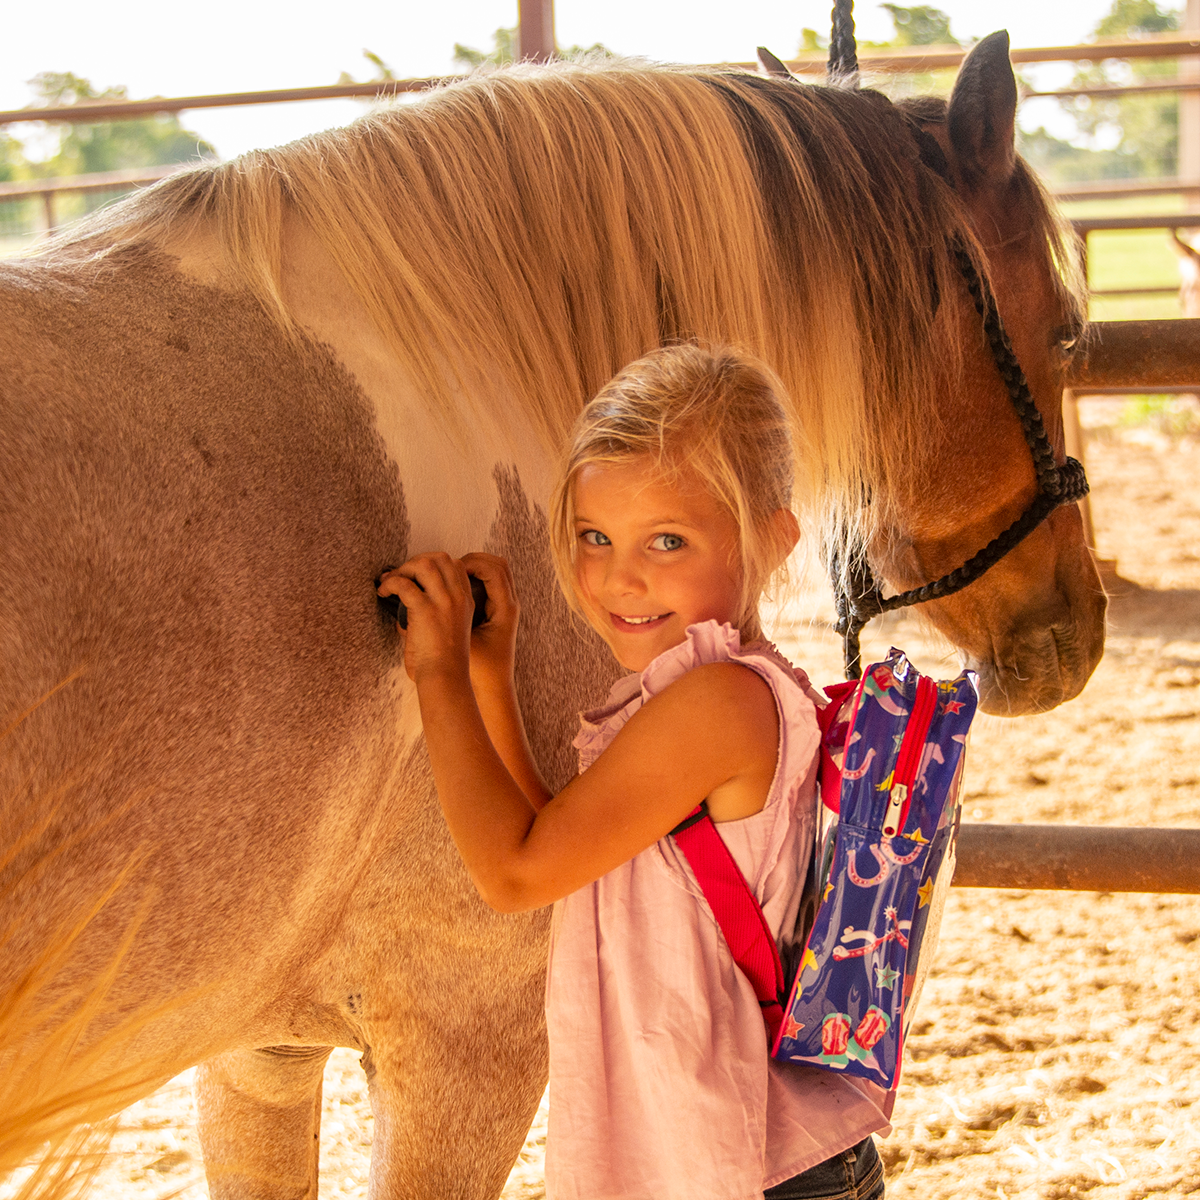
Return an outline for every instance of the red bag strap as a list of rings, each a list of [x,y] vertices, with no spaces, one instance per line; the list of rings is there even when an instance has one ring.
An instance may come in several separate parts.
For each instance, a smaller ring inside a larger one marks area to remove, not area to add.
[[[779,951],[759,904],[709,815],[705,800],[670,833],[687,860],[727,942],[734,960],[753,985],[772,1045],[782,1022],[785,982]]]
[[[839,723],[838,719],[846,701],[856,690],[861,691],[863,680],[856,679],[826,686],[823,690],[830,701],[823,707],[819,707],[816,713],[820,736],[818,783],[821,801],[832,813],[839,814],[842,770],[834,754],[844,754],[845,742],[852,721]]]

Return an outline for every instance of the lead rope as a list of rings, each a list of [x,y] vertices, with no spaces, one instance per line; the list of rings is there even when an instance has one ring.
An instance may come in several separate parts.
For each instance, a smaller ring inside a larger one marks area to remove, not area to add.
[[[1064,504],[1076,502],[1090,491],[1082,464],[1069,456],[1058,466],[1042,420],[998,312],[992,292],[962,244],[954,244],[953,254],[980,318],[991,352],[1017,415],[1034,464],[1039,492],[1024,513],[985,547],[952,572],[926,585],[885,598],[863,553],[859,553],[844,573],[838,553],[831,554],[830,566],[833,577],[838,620],[834,628],[842,635],[846,676],[850,680],[861,676],[860,633],[873,616],[954,594],[975,581],[1040,525],[1052,511]]]
[[[853,0],[835,0],[831,16],[832,23],[827,72],[828,85],[857,90],[860,82],[853,14]]]

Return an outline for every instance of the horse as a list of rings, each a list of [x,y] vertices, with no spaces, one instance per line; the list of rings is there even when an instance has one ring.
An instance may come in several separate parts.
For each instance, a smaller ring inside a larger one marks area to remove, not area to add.
[[[622,365],[662,342],[692,338],[736,344],[762,357],[785,382],[796,416],[797,502],[812,530],[857,545],[892,587],[911,587],[955,566],[1013,521],[1036,492],[1034,469],[954,257],[965,252],[989,284],[1060,459],[1062,377],[1083,320],[1073,244],[1013,143],[1016,92],[1004,34],[991,35],[966,58],[950,100],[896,107],[881,95],[721,69],[588,60],[483,72],[336,130],[172,177],[0,269],[0,728],[0,820],[9,853],[0,885],[5,970],[22,971],[79,912],[93,913],[48,985],[47,1029],[0,1041],[0,1070],[27,1067],[62,1014],[102,976],[103,998],[74,1042],[95,1081],[117,1062],[146,1064],[145,1092],[182,1064],[197,1063],[198,1126],[212,1196],[281,1199],[315,1195],[322,1069],[332,1046],[361,1049],[375,1123],[369,1183],[372,1197],[496,1197],[544,1089],[546,1062],[541,1008],[550,913],[496,915],[477,899],[440,819],[396,623],[378,608],[373,581],[383,568],[424,550],[485,548],[510,558],[523,605],[516,686],[535,753],[552,787],[570,778],[573,714],[613,681],[606,653],[557,595],[547,554],[544,507],[561,442],[584,401]],[[983,578],[926,610],[979,676],[985,709],[1010,715],[1045,710],[1079,693],[1102,653],[1105,599],[1074,506],[1060,508]],[[132,1029],[117,1055],[101,1053],[112,1030]]]

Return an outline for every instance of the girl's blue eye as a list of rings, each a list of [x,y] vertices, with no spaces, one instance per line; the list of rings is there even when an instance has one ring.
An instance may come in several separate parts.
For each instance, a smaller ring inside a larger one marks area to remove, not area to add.
[[[678,535],[667,533],[656,535],[651,544],[652,548],[657,550],[672,551],[679,549],[685,544],[684,539]]]
[[[611,544],[610,539],[600,531],[592,529],[584,531],[580,536],[583,541],[588,544],[594,546],[606,546]]]

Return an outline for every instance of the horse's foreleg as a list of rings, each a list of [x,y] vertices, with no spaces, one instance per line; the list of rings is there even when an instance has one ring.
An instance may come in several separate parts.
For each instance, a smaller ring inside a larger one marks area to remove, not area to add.
[[[372,1200],[494,1200],[499,1196],[527,1133],[545,1085],[546,1067],[544,1036],[535,1019],[526,1020],[522,1031],[490,1026],[491,1037],[478,1036],[487,1023],[482,1017],[474,1028],[430,1029],[398,1046],[373,1045],[363,1059],[369,1081],[374,1124],[368,1196]]]
[[[211,1200],[315,1200],[317,1193],[321,1093],[324,1066],[332,1048],[328,1046],[304,1047],[281,1046],[233,1051],[208,1060],[198,1068],[195,1084],[199,1133]]]

